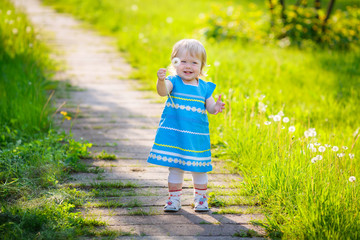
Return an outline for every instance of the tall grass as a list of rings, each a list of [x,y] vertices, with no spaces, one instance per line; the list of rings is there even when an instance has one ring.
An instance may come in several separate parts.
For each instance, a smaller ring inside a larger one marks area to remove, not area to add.
[[[360,226],[359,207],[358,203],[360,191],[357,181],[348,181],[351,176],[359,177],[359,133],[355,131],[360,127],[358,120],[360,116],[357,105],[360,100],[360,63],[359,52],[339,52],[321,49],[282,49],[276,46],[253,45],[234,41],[217,42],[203,39],[200,31],[204,26],[200,17],[209,12],[212,1],[186,1],[178,2],[161,0],[157,1],[114,1],[44,0],[60,11],[70,12],[93,25],[102,32],[115,36],[118,40],[119,50],[124,52],[127,59],[136,69],[133,76],[142,80],[146,88],[155,89],[156,69],[170,65],[169,59],[172,45],[182,38],[199,38],[207,48],[209,69],[207,79],[217,84],[216,94],[222,94],[226,104],[226,112],[221,116],[210,116],[212,143],[216,150],[215,154],[224,158],[229,158],[234,169],[244,175],[248,193],[256,195],[264,208],[268,209],[268,220],[265,225],[270,236],[297,239],[328,239],[332,238],[351,239],[359,238]],[[250,1],[236,1],[236,3],[217,1],[227,6],[239,4],[248,9]],[[338,1],[336,7],[344,8],[346,4],[360,5],[357,1]],[[307,137],[303,134],[311,128],[315,128],[316,136]],[[275,121],[270,115],[277,115],[281,111],[285,114],[280,121]],[[326,148],[325,152],[319,152],[320,145]],[[332,151],[333,146],[339,147],[339,151]],[[283,122],[284,117],[288,117],[290,122]],[[266,10],[265,4],[259,7]],[[265,1],[256,1],[261,4]]]
[[[48,112],[49,108],[45,106],[48,98],[45,92],[49,83],[48,79],[50,73],[45,69],[49,69],[52,64],[48,56],[48,51],[45,46],[38,41],[36,33],[24,14],[15,12],[14,8],[10,5],[8,1],[2,1],[0,4],[1,13],[0,11],[0,70],[1,74],[0,79],[0,100],[2,104],[0,106],[0,125],[7,125],[8,127],[15,128],[26,133],[33,133],[49,128]]]

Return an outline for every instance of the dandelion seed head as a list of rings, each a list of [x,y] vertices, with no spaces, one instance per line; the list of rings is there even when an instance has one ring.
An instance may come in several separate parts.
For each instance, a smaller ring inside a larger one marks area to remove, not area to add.
[[[351,158],[352,160],[355,156],[355,154],[353,154],[349,153],[350,160]]]
[[[317,159],[318,158],[314,157],[311,159],[311,163],[316,163]]]
[[[315,146],[320,146],[322,144],[315,142],[317,143],[314,143]]]
[[[199,19],[204,19],[206,16],[206,14],[204,13],[200,13],[198,16]]]
[[[356,177],[355,176],[351,176],[349,179],[350,182],[355,182],[356,181]]]
[[[13,28],[15,29],[12,29],[12,33],[15,35],[19,34],[18,33],[18,29],[17,28]]]
[[[181,62],[180,58],[176,57],[172,59],[172,63],[174,67],[175,66],[176,67],[177,65],[178,67]]]
[[[283,125],[281,129],[285,129],[285,125],[284,127]]]
[[[314,148],[314,144],[311,143],[307,145],[308,150],[309,149]]]
[[[273,118],[274,121],[277,122],[281,120],[281,116],[277,115],[276,114]]]
[[[317,150],[314,146],[313,148],[311,148],[312,153],[313,152],[317,152]]]
[[[282,121],[285,123],[288,123],[289,122],[289,118],[288,117],[284,117]]]
[[[269,121],[265,121],[264,124],[266,125],[270,125],[272,123]]]
[[[304,135],[306,138],[310,137],[310,133],[307,129],[304,133]]]
[[[319,152],[325,152],[326,148],[323,146],[321,146],[318,148]]]
[[[336,146],[333,146],[332,149],[332,151],[336,152],[340,149]]]
[[[279,111],[279,113],[277,115],[281,116],[280,117],[284,116],[284,115],[283,111]]]
[[[344,157],[346,155],[343,153],[338,153],[337,156],[340,157]]]
[[[295,132],[295,126],[290,126],[289,128],[289,132]]]
[[[317,155],[316,158],[318,160],[322,160],[323,158],[323,156],[321,155]]]
[[[135,4],[134,3],[131,7],[131,10],[135,12],[136,11],[138,10],[138,6]]]
[[[266,97],[263,93],[261,96],[260,94],[259,100],[261,101]]]
[[[215,68],[216,67],[220,66],[221,63],[219,61],[215,61],[214,64]]]
[[[268,118],[273,119],[274,117],[274,115],[269,115]]]
[[[332,146],[328,144],[327,144],[323,145],[328,148]]]
[[[169,24],[173,23],[173,18],[171,17],[167,17],[166,20],[167,23]]]
[[[342,146],[342,149],[347,150],[348,150],[348,147],[346,146]]]

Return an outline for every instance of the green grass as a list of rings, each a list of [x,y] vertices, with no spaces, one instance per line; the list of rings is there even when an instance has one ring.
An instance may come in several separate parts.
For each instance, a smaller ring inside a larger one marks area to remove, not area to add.
[[[206,41],[201,34],[201,29],[206,27],[201,21],[201,14],[208,14],[212,3],[216,2],[228,6],[234,4],[226,1],[193,1],[185,0],[180,3],[162,0],[154,1],[140,0],[131,4],[127,1],[110,0],[102,1],[92,0],[86,1],[75,0],[45,1],[60,11],[69,12],[91,24],[102,33],[116,37],[119,49],[135,69],[132,77],[141,79],[145,89],[155,89],[156,72],[159,68],[168,66],[172,45],[181,38],[198,38],[204,43],[208,54],[208,80],[218,84],[214,94],[222,94],[226,105],[226,112],[219,116],[209,116],[212,141],[216,157],[229,159],[234,172],[241,172],[246,180],[245,188],[250,196],[256,195],[258,201],[267,212],[267,222],[263,224],[271,236],[280,236],[287,239],[329,239],[333,238],[354,239],[359,238],[360,220],[358,200],[360,192],[358,181],[350,182],[348,177],[353,176],[359,178],[359,133],[355,134],[356,129],[360,127],[358,105],[360,98],[360,63],[359,52],[345,52],[320,49],[300,49],[292,48],[282,49],[275,46],[251,45],[229,40],[220,42]],[[314,152],[306,146],[317,143],[340,147],[340,151],[334,152],[328,147],[324,153]],[[289,123],[277,122],[270,119],[269,115],[275,115],[281,111],[289,118]],[[359,1],[336,1],[336,8],[344,9],[346,5],[352,4],[359,7]],[[304,131],[314,127],[317,133],[316,137],[304,137]],[[324,159],[311,164],[311,159],[317,155],[322,155]],[[235,2],[247,9],[250,2],[245,0]],[[263,104],[267,105],[266,112],[260,112],[258,107]],[[264,1],[255,1],[265,10]],[[289,126],[295,126],[295,132],[289,132]],[[346,153],[345,157],[337,157],[340,152]],[[349,153],[355,154],[355,158],[349,158]],[[265,121],[271,121],[271,125],[266,125]],[[347,151],[341,146],[348,146]],[[216,68],[215,61],[220,64]]]

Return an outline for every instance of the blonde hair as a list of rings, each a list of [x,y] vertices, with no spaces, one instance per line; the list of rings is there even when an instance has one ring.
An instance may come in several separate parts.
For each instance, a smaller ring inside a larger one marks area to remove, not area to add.
[[[207,56],[206,51],[204,47],[200,41],[193,39],[184,39],[179,41],[174,45],[171,56],[171,61],[177,56],[179,52],[185,51],[193,57],[194,57],[198,58],[201,62],[200,75],[205,76],[206,76],[205,72],[203,70],[206,65]]]

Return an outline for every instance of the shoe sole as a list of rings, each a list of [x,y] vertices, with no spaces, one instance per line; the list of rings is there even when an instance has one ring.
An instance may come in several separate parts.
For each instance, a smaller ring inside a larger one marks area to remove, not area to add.
[[[167,212],[178,212],[181,208],[181,207],[178,209],[165,209],[162,211]]]

